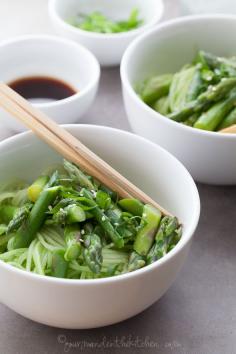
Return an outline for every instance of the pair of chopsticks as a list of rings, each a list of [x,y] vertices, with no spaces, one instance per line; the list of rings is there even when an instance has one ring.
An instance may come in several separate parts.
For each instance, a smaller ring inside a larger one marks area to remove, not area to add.
[[[98,180],[111,189],[117,192],[120,197],[125,198],[136,198],[157,208],[165,215],[171,215],[170,213],[128,180],[108,164],[89,149],[85,145],[63,128],[57,124],[42,112],[31,105],[30,103],[4,83],[0,82],[0,106],[1,106],[20,121],[27,127],[33,131],[37,136],[68,160],[80,166],[84,171]]]

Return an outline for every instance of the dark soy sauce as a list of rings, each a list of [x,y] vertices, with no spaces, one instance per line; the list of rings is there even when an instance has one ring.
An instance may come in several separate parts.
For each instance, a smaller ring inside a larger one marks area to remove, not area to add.
[[[40,103],[61,100],[69,97],[75,94],[76,92],[71,86],[64,82],[55,78],[47,77],[30,77],[18,79],[7,84],[14,90],[25,98],[32,102],[36,102]]]

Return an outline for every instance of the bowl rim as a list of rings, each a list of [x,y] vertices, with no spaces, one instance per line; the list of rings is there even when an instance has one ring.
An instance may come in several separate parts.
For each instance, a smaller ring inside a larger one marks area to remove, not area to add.
[[[116,40],[117,39],[128,38],[136,36],[158,23],[162,19],[164,12],[164,4],[163,0],[156,0],[160,9],[159,14],[154,15],[152,20],[145,24],[135,29],[129,31],[118,33],[100,33],[83,30],[72,25],[68,23],[60,16],[56,10],[56,5],[58,0],[49,0],[48,7],[50,17],[60,26],[64,28],[65,31],[68,31],[74,34],[79,34],[91,39],[112,39]]]
[[[71,96],[57,101],[37,103],[33,103],[33,106],[40,108],[48,108],[60,106],[65,104],[69,104],[77,100],[81,100],[91,92],[97,85],[99,81],[101,73],[100,65],[97,59],[94,54],[82,45],[70,39],[60,37],[55,35],[39,34],[28,34],[26,35],[22,35],[3,40],[0,43],[0,49],[7,50],[7,46],[11,46],[15,44],[22,43],[22,42],[27,43],[38,41],[55,43],[59,45],[66,45],[73,49],[78,50],[83,53],[88,57],[90,57],[93,64],[95,73],[90,81],[88,81],[84,88],[80,90]],[[58,77],[56,78],[60,80],[62,78]]]
[[[130,61],[132,61],[133,52],[146,40],[154,34],[158,35],[159,33],[179,25],[187,25],[190,23],[197,22],[202,20],[207,22],[212,21],[223,20],[236,21],[236,15],[218,14],[214,14],[191,15],[182,17],[169,20],[150,29],[141,35],[137,38],[133,40],[126,50],[123,56],[121,61],[120,72],[122,83],[125,88],[139,106],[140,108],[145,110],[149,114],[152,119],[159,119],[163,123],[173,128],[175,127],[183,130],[190,133],[195,134],[209,138],[225,140],[236,140],[236,133],[222,133],[211,131],[203,130],[191,127],[172,120],[165,116],[155,111],[149,106],[139,98],[138,94],[135,91],[128,77],[128,66]]]
[[[81,285],[79,284],[92,286],[98,284],[107,284],[113,282],[125,281],[148,273],[156,268],[161,267],[168,262],[187,245],[192,238],[199,222],[200,212],[200,199],[197,187],[191,175],[181,162],[169,152],[160,146],[144,138],[129,132],[114,128],[111,127],[85,124],[67,124],[62,126],[72,132],[78,130],[89,131],[87,130],[104,131],[117,135],[125,135],[131,139],[135,139],[139,142],[146,144],[162,152],[178,165],[185,173],[191,184],[192,192],[195,200],[194,203],[195,204],[192,216],[192,219],[188,227],[189,230],[185,237],[182,237],[176,246],[162,258],[154,263],[132,272],[106,278],[94,279],[67,279],[55,278],[48,276],[37,274],[16,268],[0,260],[0,268],[3,267],[7,272],[16,273],[20,276],[24,276],[32,280],[50,282],[61,284],[70,284],[76,286]],[[0,142],[0,154],[2,147],[10,146],[19,142],[27,140],[32,137],[36,138],[32,132],[27,131],[8,138]]]

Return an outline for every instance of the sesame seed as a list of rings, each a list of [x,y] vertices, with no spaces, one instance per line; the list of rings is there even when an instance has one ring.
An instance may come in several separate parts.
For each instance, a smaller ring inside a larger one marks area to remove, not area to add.
[[[81,232],[82,235],[86,234],[85,233],[84,229],[82,229]]]
[[[102,219],[103,222],[104,220],[105,222],[106,218],[103,214]]]

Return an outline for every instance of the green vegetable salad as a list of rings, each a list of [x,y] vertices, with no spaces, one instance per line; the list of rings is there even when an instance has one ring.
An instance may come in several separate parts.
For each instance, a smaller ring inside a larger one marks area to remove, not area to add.
[[[179,241],[181,237],[181,228],[176,217],[163,216],[160,211],[150,205],[146,205],[135,199],[120,199],[116,194],[87,175],[76,166],[68,161],[64,161],[64,166],[40,176],[29,186],[21,183],[13,184],[4,187],[0,192],[0,260],[23,270],[53,277],[77,279],[88,279],[108,277],[133,271],[152,263],[166,255]]]

